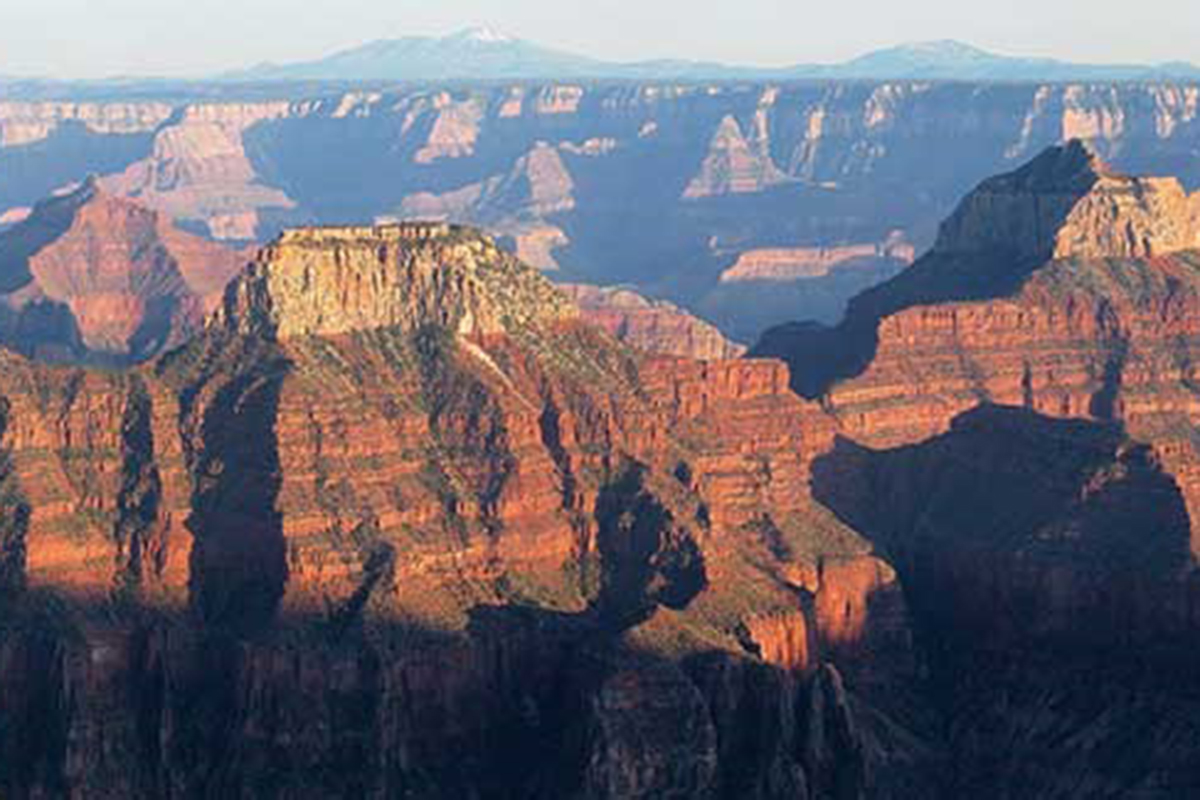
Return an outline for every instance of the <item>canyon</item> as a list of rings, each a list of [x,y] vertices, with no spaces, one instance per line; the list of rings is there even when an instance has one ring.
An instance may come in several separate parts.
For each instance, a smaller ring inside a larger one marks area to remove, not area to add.
[[[0,343],[38,361],[83,365],[127,366],[145,361],[185,343],[201,329],[205,316],[217,307],[228,283],[252,258],[253,248],[235,247],[187,233],[145,204],[110,194],[93,177],[39,203],[9,230],[0,232]],[[584,318],[634,347],[657,353],[699,358],[735,358],[747,348],[729,341],[714,327],[670,303],[651,301],[630,290],[566,284],[562,289],[577,300]]]
[[[12,796],[796,797],[1180,797],[1195,786],[1198,515],[1195,370],[1200,296],[1200,204],[1185,179],[1131,177],[1103,160],[1103,147],[1070,140],[968,191],[912,265],[853,299],[839,324],[796,323],[772,329],[745,355],[712,327],[623,288],[558,287],[511,252],[511,241],[443,220],[291,227],[252,254],[181,342],[119,371],[57,363],[44,352],[0,352],[0,790]],[[710,165],[718,178],[762,156],[754,127],[719,123],[725,153]],[[564,157],[562,148],[524,161],[521,179],[480,189],[509,195]],[[520,201],[559,207],[584,184],[559,182]],[[454,133],[428,159],[454,158],[483,142]],[[100,200],[121,219],[156,219],[124,200]],[[53,199],[5,234],[39,230]],[[821,249],[799,255],[818,271],[835,259]],[[560,110],[588,100],[568,92],[544,100]],[[891,225],[859,241],[891,242]],[[118,243],[130,225],[100,227]]]
[[[906,753],[867,747],[851,714],[852,692],[871,697],[873,681],[845,685],[877,653],[895,653],[896,679],[874,705],[883,737],[901,723],[883,723],[896,686],[915,678],[904,604],[894,571],[872,555],[869,544],[813,503],[805,488],[809,461],[831,442],[832,428],[790,390],[782,363],[734,359],[698,360],[638,352],[584,321],[582,312],[539,273],[472,229],[437,223],[291,229],[250,259],[193,340],[141,366],[111,372],[42,364],[3,351],[0,563],[4,610],[0,641],[0,786],[12,796],[106,794],[129,796],[403,794],[518,796],[778,795],[827,784],[859,789],[912,769]],[[743,722],[761,711],[765,732]]]
[[[1081,137],[1117,167],[1130,173],[1176,175],[1189,191],[1200,185],[1195,158],[1199,90],[1193,82],[1099,83],[980,83],[866,80],[601,83],[574,81],[409,87],[290,84],[201,86],[173,97],[166,89],[100,98],[47,88],[40,96],[0,99],[0,218],[15,219],[47,195],[95,173],[106,190],[156,207],[192,232],[238,243],[269,241],[285,226],[432,217],[485,227],[526,260],[567,282],[627,286],[649,297],[671,302],[715,323],[733,340],[750,342],[772,324],[808,319],[835,324],[852,296],[898,273],[908,254],[869,252],[898,232],[918,255],[934,245],[938,224],[977,181],[1025,162],[1047,146]],[[862,256],[831,264],[827,275],[789,266],[770,282],[721,280],[731,270],[791,251],[804,263],[812,250]]]
[[[240,270],[246,256],[239,251],[177,229],[166,216],[132,201],[106,194],[90,178],[82,185],[36,205],[25,219],[0,234],[0,340],[6,347],[43,361],[127,364],[142,361],[183,344],[201,328],[205,315],[215,308],[227,282]]]
[[[1196,204],[1175,179],[1129,177],[1114,170],[1082,143],[1075,141],[1046,151],[1013,173],[983,181],[944,223],[934,247],[905,273],[855,298],[839,326],[789,325],[770,331],[751,352],[789,360],[793,386],[837,420],[838,444],[814,464],[813,493],[842,520],[878,544],[902,579],[914,618],[925,620],[936,651],[931,667],[950,688],[952,729],[978,747],[1009,747],[1004,757],[959,759],[961,786],[1001,786],[1042,796],[1187,794],[1194,755],[1186,745],[1192,681],[1174,677],[1191,672],[1194,656],[1198,501],[1194,364],[1200,291]],[[1143,746],[1125,754],[1112,750],[1126,725],[1147,735]],[[979,669],[995,676],[993,681],[969,677]],[[1087,759],[1109,752],[1103,767]]]

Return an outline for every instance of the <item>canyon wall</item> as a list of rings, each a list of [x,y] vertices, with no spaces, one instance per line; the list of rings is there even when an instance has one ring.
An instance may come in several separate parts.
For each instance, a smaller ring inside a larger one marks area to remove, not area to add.
[[[36,205],[28,217],[0,235],[0,339],[6,347],[42,361],[122,365],[142,361],[183,344],[201,329],[206,314],[215,309],[226,284],[247,260],[243,252],[177,229],[166,216],[139,203],[107,194],[91,180]]]
[[[707,360],[737,358],[746,352],[746,346],[727,340],[716,327],[666,301],[653,301],[625,288],[615,287],[606,288],[577,284],[559,284],[559,288],[579,306],[585,321],[604,329],[620,340],[648,352]]]
[[[121,794],[127,796],[395,796],[774,797],[890,789],[889,775],[929,769],[910,742],[878,743],[910,727],[890,717],[894,696],[916,679],[906,609],[894,571],[873,555],[869,544],[814,503],[806,487],[811,461],[832,446],[832,428],[817,408],[792,394],[780,361],[687,359],[638,353],[581,320],[579,311],[542,276],[478,233],[449,225],[391,225],[291,230],[261,252],[231,285],[195,340],[139,368],[104,372],[40,365],[6,352],[0,385],[3,614],[0,641],[0,787],[13,796]],[[872,705],[871,721],[859,720],[856,703]]]
[[[1199,90],[1191,84],[985,85],[942,83],[811,82],[790,84],[558,84],[357,91],[266,100],[217,99],[202,101],[0,102],[0,214],[14,219],[51,191],[96,172],[110,191],[138,197],[204,234],[231,240],[266,240],[287,223],[346,223],[401,216],[434,216],[483,226],[508,238],[522,257],[578,283],[625,284],[708,317],[735,339],[752,340],[768,324],[797,319],[836,322],[848,298],[897,272],[905,260],[886,252],[838,264],[823,276],[789,269],[786,282],[767,285],[721,283],[721,275],[758,251],[860,252],[899,231],[919,253],[934,243],[938,224],[976,181],[1027,160],[1046,146],[1073,138],[1086,139],[1120,170],[1177,175],[1188,189],[1200,183],[1194,158]]]
[[[768,332],[753,353],[788,358],[795,389],[818,400],[837,423],[838,444],[814,463],[814,494],[843,521],[873,540],[900,576],[957,740],[957,793],[1031,791],[1042,797],[1075,796],[1083,784],[1101,796],[1180,791],[1195,754],[1143,716],[1162,705],[1188,709],[1193,683],[1173,678],[1192,671],[1198,626],[1197,515],[1200,505],[1193,365],[1200,336],[1200,262],[1192,200],[1175,179],[1122,176],[1080,142],[1071,142],[1010,173],[982,182],[947,220],[934,248],[903,274],[855,298],[840,326],[790,325]],[[1135,753],[1116,753],[1100,767],[1092,760],[1132,729],[1147,732],[1146,746]],[[1082,679],[1107,700],[1096,704],[1073,686]],[[988,753],[1002,742],[1009,755],[997,762]]]
[[[1075,140],[976,187],[942,226],[931,250],[901,274],[855,298],[838,327],[798,324],[771,331],[745,359],[652,355],[627,344],[666,328],[700,350],[709,332],[640,300],[582,288],[582,309],[488,236],[443,222],[298,228],[275,239],[234,279],[194,340],[136,369],[98,371],[46,366],[3,351],[0,399],[0,785],[11,795],[640,797],[1169,797],[1187,793],[1194,771],[1200,479],[1195,420],[1200,274],[1194,197],[1176,179],[1127,177]],[[724,169],[761,168],[762,126],[721,124],[723,156],[711,162],[710,191]],[[424,159],[458,158],[478,147],[457,114]],[[537,100],[546,113],[575,114],[587,95],[563,91]]]

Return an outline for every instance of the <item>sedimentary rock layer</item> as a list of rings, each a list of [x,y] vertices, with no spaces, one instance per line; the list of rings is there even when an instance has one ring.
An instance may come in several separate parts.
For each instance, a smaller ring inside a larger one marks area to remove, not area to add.
[[[936,248],[901,275],[853,300],[846,321],[834,329],[795,325],[767,334],[756,353],[789,356],[796,388],[818,398],[837,423],[840,441],[813,464],[815,495],[840,518],[872,540],[901,576],[915,621],[926,631],[931,668],[948,703],[958,767],[949,796],[1004,792],[1030,785],[1046,796],[1072,796],[1085,783],[1112,797],[1184,785],[1187,779],[1176,766],[1196,756],[1164,730],[1191,730],[1183,718],[1150,709],[1189,706],[1193,683],[1162,678],[1191,671],[1196,637],[1198,487],[1194,361],[1200,337],[1200,263],[1191,202],[1174,180],[1125,177],[1113,172],[1080,144],[1046,151],[1021,170],[984,182],[944,225]],[[1097,767],[1094,759],[1148,713],[1163,721],[1148,725],[1147,746]],[[1074,686],[1082,679],[1105,701],[1093,705]],[[1001,745],[1014,755],[999,766],[987,755]]]
[[[777,797],[1073,796],[1082,785],[1098,796],[1186,792],[1195,755],[1196,508],[1194,353],[1200,261],[1187,246],[1191,207],[1168,182],[1120,177],[1078,145],[1053,150],[968,197],[934,249],[900,276],[858,298],[839,328],[789,327],[758,345],[787,359],[702,360],[641,354],[593,326],[540,276],[476,233],[443,223],[305,229],[282,236],[236,279],[197,340],[136,371],[103,373],[43,367],[9,354],[0,375],[0,581],[6,621],[1,646],[0,756],[0,785],[16,794],[94,788],[141,796],[253,793]],[[973,216],[989,208],[1001,237]],[[553,99],[565,114],[579,96]]]
[[[96,172],[112,192],[132,195],[219,239],[270,239],[287,224],[359,222],[402,215],[431,215],[482,226],[528,243],[522,254],[585,284],[630,283],[694,310],[743,254],[765,250],[832,249],[879,242],[898,229],[919,253],[934,244],[938,224],[977,181],[1022,163],[1049,145],[1075,138],[1088,140],[1121,171],[1178,176],[1189,191],[1200,185],[1195,159],[1198,88],[1186,83],[1090,85],[984,85],[908,82],[812,83],[787,85],[563,84],[355,91],[249,102],[216,98],[202,102],[0,102],[0,159],[7,178],[0,190],[0,214],[31,206],[51,191]],[[806,292],[789,295],[794,318],[835,322],[845,301],[864,286],[830,275]],[[781,313],[755,298],[733,298],[718,321],[727,334],[750,339]]]
[[[215,307],[227,281],[241,268],[245,255],[176,229],[168,218],[137,203],[105,194],[90,180],[73,191],[39,204],[29,218],[0,236],[0,334],[6,347],[46,360],[122,363],[144,360],[184,342],[199,330],[206,314]]]
[[[246,792],[260,781],[298,795],[372,791],[653,797],[680,793],[772,797],[817,782],[868,786],[898,759],[885,748],[868,749],[854,725],[844,675],[867,674],[876,653],[895,653],[897,681],[910,673],[909,631],[896,576],[859,537],[814,504],[806,488],[810,462],[831,446],[832,429],[819,410],[792,394],[779,361],[685,359],[636,353],[593,326],[540,275],[473,231],[437,224],[297,230],[282,236],[230,285],[221,306],[195,341],[137,370],[105,373],[41,366],[7,354],[0,380],[3,633],[0,639],[0,785],[15,793],[96,788],[138,796]],[[736,709],[760,707],[770,745],[750,771],[740,755],[763,741]],[[780,631],[803,631],[804,644],[785,648]],[[467,768],[448,753],[480,753]]]
[[[650,300],[628,289],[565,284],[558,287],[579,306],[585,320],[606,330],[620,340],[648,352],[705,360],[737,358],[746,352],[746,348],[725,338],[716,327],[667,302]]]

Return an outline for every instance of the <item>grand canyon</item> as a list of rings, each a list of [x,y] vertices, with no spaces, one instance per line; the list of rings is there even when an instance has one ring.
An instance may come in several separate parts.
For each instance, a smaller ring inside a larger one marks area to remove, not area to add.
[[[1200,794],[1200,92],[1194,66],[1106,67],[996,57],[949,42],[889,50],[837,65],[758,70],[695,62],[605,63],[476,31],[377,43],[317,61],[264,65],[203,81],[0,81],[0,798],[681,798],[766,800],[1176,798]],[[411,82],[385,79],[402,62]]]
[[[621,285],[698,312],[739,343],[750,345],[769,326],[801,319],[837,322],[849,298],[897,273],[934,242],[938,224],[977,181],[1020,165],[1051,144],[1082,137],[1116,167],[1135,174],[1175,175],[1190,189],[1199,188],[1200,86],[1189,81],[1093,84],[980,84],[927,81],[822,81],[745,83],[552,82],[400,89],[310,89],[289,84],[221,87],[202,96],[79,98],[65,89],[0,101],[0,221],[16,222],[45,197],[94,173],[103,189],[172,216],[188,231],[239,244],[272,239],[283,227],[301,224],[358,224],[415,217],[481,226],[529,263],[567,282]]]
[[[230,250],[178,230],[156,213],[90,184],[42,204],[4,235],[5,253],[23,253],[32,307],[57,306],[81,345],[19,350],[21,326],[2,369],[3,638],[0,642],[0,783],[11,796],[402,796],[643,797],[1180,796],[1194,782],[1197,475],[1193,348],[1200,290],[1200,201],[1173,178],[1126,177],[1074,140],[976,187],[942,225],[933,247],[898,276],[856,297],[838,326],[790,325],[768,331],[749,356],[701,338],[697,355],[669,352],[679,341],[616,337],[660,327],[613,320],[657,306],[586,286],[564,292],[486,233],[444,222],[292,227],[252,253],[231,277]],[[86,312],[121,287],[122,308],[147,307],[139,284],[175,301],[176,317],[143,316],[161,350],[144,356]]]

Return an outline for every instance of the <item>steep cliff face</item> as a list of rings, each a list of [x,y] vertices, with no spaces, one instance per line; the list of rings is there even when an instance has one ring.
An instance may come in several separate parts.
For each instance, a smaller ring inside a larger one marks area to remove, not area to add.
[[[783,364],[767,361],[697,361],[635,353],[579,319],[579,312],[540,275],[474,232],[441,224],[294,230],[269,247],[233,282],[199,338],[150,365],[124,374],[52,369],[9,356],[0,384],[4,415],[0,484],[4,505],[5,624],[0,634],[0,700],[0,785],[14,794],[99,791],[151,797],[274,792],[297,796],[355,793],[524,796],[784,796],[808,785],[886,786],[889,771],[928,761],[911,745],[873,749],[870,731],[898,731],[880,686],[907,687],[913,669],[907,618],[895,576],[858,536],[812,502],[807,487],[810,462],[830,446],[832,429],[818,409],[790,394]],[[806,632],[803,654],[781,651],[767,618]],[[863,730],[850,707],[856,694],[882,698]],[[747,775],[738,755],[759,746],[771,773]],[[838,663],[836,686],[823,664]],[[763,709],[750,722],[737,709]],[[808,721],[808,705],[829,709]]]
[[[1095,158],[1079,145],[1048,151],[1019,172],[983,183],[946,224],[937,248],[902,275],[856,299],[847,320],[836,330],[792,327],[768,335],[757,349],[760,354],[792,352],[793,382],[803,393],[820,394],[846,434],[873,447],[910,444],[946,431],[955,416],[983,402],[1022,406],[1046,415],[1120,421],[1136,439],[1150,443],[1182,486],[1189,509],[1196,513],[1194,452],[1189,435],[1195,417],[1191,370],[1200,278],[1191,203],[1173,181],[1104,175]],[[991,207],[1004,237],[988,232],[972,237],[983,225],[980,212]]]
[[[295,204],[284,192],[262,184],[245,150],[244,135],[250,127],[263,122],[288,116],[293,110],[288,103],[201,105],[189,107],[177,112],[174,124],[156,129],[151,152],[119,174],[106,176],[102,183],[106,191],[136,198],[174,218],[201,224],[212,237],[225,240],[246,241],[255,239],[264,214],[291,210]]]
[[[1050,149],[1014,173],[986,181],[967,197],[943,227],[935,248],[901,275],[856,297],[846,318],[835,330],[811,326],[786,326],[766,334],[757,351],[792,357],[795,388],[807,395],[843,392],[847,398],[875,372],[896,368],[890,353],[919,361],[923,349],[962,351],[962,358],[972,358],[972,349],[1005,350],[1007,338],[1038,346],[1025,355],[1009,349],[1010,357],[1030,362],[1053,338],[1103,348],[1136,335],[1157,338],[1178,335],[1190,291],[1190,265],[1196,248],[1195,204],[1173,179],[1134,178],[1113,174],[1080,142]],[[996,396],[1006,401],[1023,398],[1021,385]],[[971,374],[986,381],[989,371],[986,362]],[[910,397],[945,393],[904,391]],[[803,347],[824,340],[830,348]],[[909,370],[908,377],[917,381],[922,372]],[[1037,369],[1028,378],[1037,386]]]
[[[404,198],[395,213],[396,217],[466,221],[483,226],[512,241],[516,254],[528,263],[547,272],[560,269],[555,252],[570,243],[567,235],[549,219],[575,209],[574,182],[557,148],[539,140],[529,152],[519,157],[508,171],[485,180],[443,193],[419,192]]]
[[[846,321],[836,329],[794,326],[768,334],[755,350],[759,354],[790,354],[793,384],[816,397],[836,420],[841,440],[813,465],[815,495],[841,519],[874,541],[900,575],[936,685],[943,687],[953,738],[954,794],[1025,792],[1065,798],[1086,784],[1099,796],[1122,796],[1187,782],[1179,764],[1195,757],[1156,724],[1138,753],[1119,753],[1125,727],[1176,702],[1187,709],[1192,685],[1161,678],[1190,671],[1195,638],[1197,493],[1196,408],[1192,369],[1200,284],[1191,202],[1174,181],[1116,176],[1079,144],[1047,151],[1019,171],[984,182],[946,224],[936,248],[903,274],[854,300]],[[1092,703],[1072,686],[1085,675],[1105,701]],[[1002,741],[1014,756],[997,765],[992,754]],[[1094,758],[1112,751],[1101,767]]]
[[[421,193],[405,198],[400,208],[401,213],[408,216],[428,217],[433,216],[472,220],[481,224],[541,218],[572,210],[576,202],[573,196],[574,184],[558,150],[545,142],[538,142],[530,151],[519,158],[508,173],[440,195]]]
[[[840,269],[849,269],[881,259],[891,259],[907,266],[915,260],[915,250],[898,232],[894,232],[884,242],[876,244],[857,244],[826,248],[787,248],[752,250],[742,253],[734,265],[721,274],[720,283],[764,282],[781,283],[800,280],[823,278]]]
[[[817,465],[816,495],[876,542],[899,571],[929,662],[932,686],[939,686],[955,769],[948,778],[947,795],[1074,797],[1085,784],[1096,797],[1186,793],[1195,754],[1192,733],[1197,580],[1185,491],[1169,463],[1110,423],[1053,419],[1026,409],[984,406],[958,416],[947,433],[916,445],[877,451],[845,441]],[[1139,731],[1139,747],[1125,747],[1131,730]]]
[[[132,202],[106,195],[90,180],[72,192],[40,203],[27,220],[0,236],[0,282],[4,291],[0,322],[4,343],[10,348],[46,360],[125,362],[143,360],[182,343],[198,330],[206,313],[213,309],[227,280],[242,266],[242,254],[178,230],[162,215]]]
[[[504,288],[489,263],[508,264],[513,258],[448,224],[370,226],[292,231],[255,256],[178,231],[159,214],[135,202],[112,197],[91,182],[42,203],[32,217],[0,239],[0,264],[3,268],[5,344],[40,361],[83,363],[138,363],[185,342],[200,330],[205,315],[220,307],[226,284],[246,265],[256,278],[238,290],[247,293],[227,309],[247,331],[275,332],[279,312],[293,320],[281,335],[343,333],[359,327],[407,327],[451,323],[472,331],[498,333],[517,321],[520,308],[542,309],[567,318],[578,313],[542,283]],[[710,360],[739,357],[746,349],[725,339],[716,328],[666,302],[652,302],[631,291],[569,284],[558,287],[580,306],[587,321],[647,352]],[[476,265],[466,285],[449,285],[434,259],[406,265],[401,279],[387,253],[432,239],[441,242],[432,254],[445,259],[447,247]],[[257,301],[279,295],[285,308],[251,308]],[[331,271],[322,267],[328,249],[344,264]],[[528,239],[518,239],[517,258]],[[371,250],[385,241],[383,254]],[[497,237],[507,247],[511,237]]]
[[[520,328],[565,322],[577,317],[577,311],[552,286],[477,233],[441,224],[413,224],[357,228],[310,229],[286,232],[274,245],[264,248],[234,284],[213,324],[240,334],[283,339],[306,336],[333,336],[368,330],[390,328],[409,335],[424,327],[444,328],[457,336],[477,337],[515,332]]]
[[[766,119],[765,114],[755,117],[755,130],[751,139],[745,137],[737,119],[733,115],[723,117],[709,145],[709,151],[698,173],[686,187],[683,194],[683,199],[692,200],[724,195],[758,193],[788,180],[788,176],[776,166],[771,158],[769,136],[764,124]]]
[[[747,254],[848,249],[881,242],[899,230],[919,253],[935,243],[938,224],[977,181],[1020,164],[1047,146],[1080,137],[1102,156],[1127,173],[1176,174],[1189,191],[1200,184],[1193,153],[1199,130],[1196,86],[1181,83],[1025,85],[862,81],[776,85],[562,84],[359,91],[247,102],[221,99],[218,87],[205,102],[0,103],[0,163],[7,177],[0,189],[0,216],[29,207],[53,190],[96,172],[112,192],[133,196],[216,238],[267,240],[288,224],[340,224],[407,215],[471,223],[513,238],[523,259],[561,271],[571,282],[628,284],[709,316],[734,338],[755,339],[765,326],[797,318],[836,323],[848,298],[895,273],[897,262],[874,253],[856,272],[808,279],[796,272],[770,292],[719,280]]]
[[[1187,793],[1195,757],[1196,517],[1200,504],[1192,319],[1200,319],[1200,259],[1188,247],[1194,203],[1165,181],[1121,177],[1073,144],[982,186],[943,229],[942,243],[898,277],[858,298],[839,328],[790,327],[758,346],[788,358],[695,359],[639,353],[596,327],[541,276],[476,232],[440,223],[301,229],[282,236],[235,280],[195,341],[134,372],[49,369],[9,354],[0,375],[0,603],[0,705],[0,786],[14,794],[104,790],[133,796],[385,794],[624,797],[1057,797]],[[569,115],[577,95],[544,100]],[[901,96],[880,97],[880,118]]]

